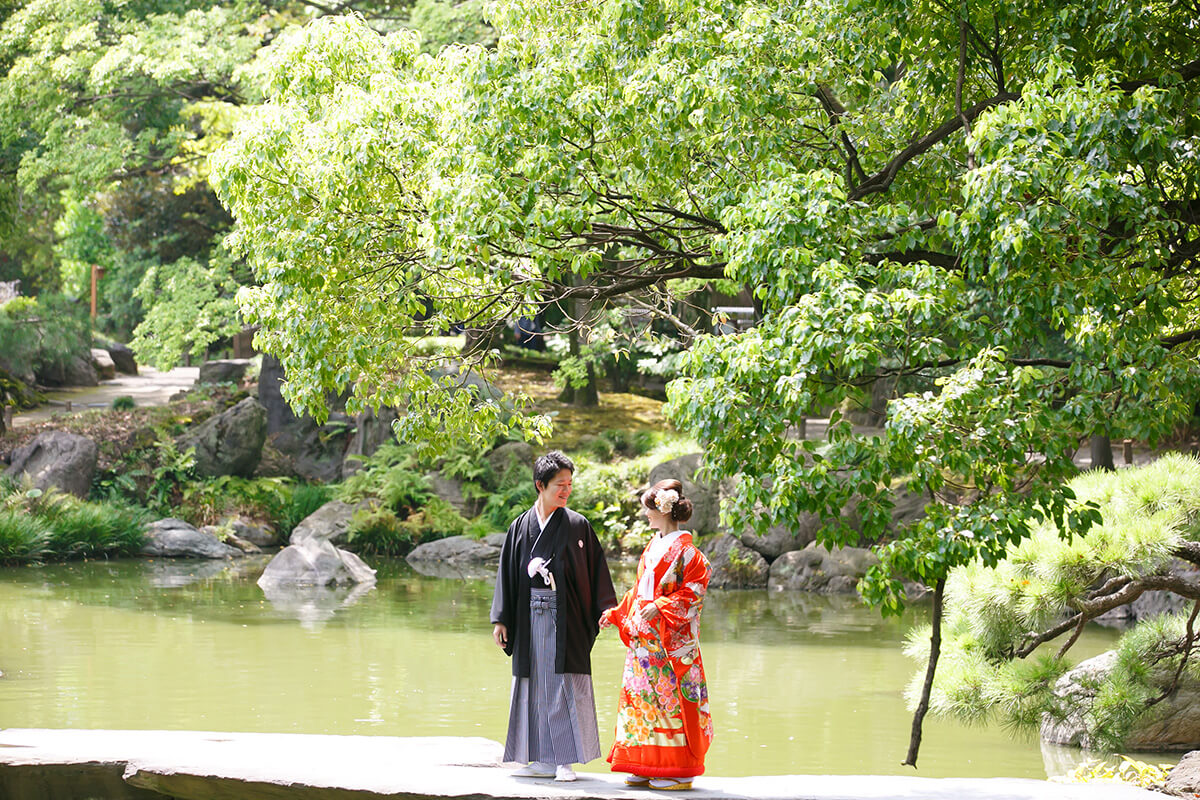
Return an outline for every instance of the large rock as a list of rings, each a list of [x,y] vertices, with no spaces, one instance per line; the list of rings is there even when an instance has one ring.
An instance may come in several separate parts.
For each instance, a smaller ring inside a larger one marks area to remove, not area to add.
[[[196,384],[239,383],[245,375],[250,363],[249,359],[227,359],[208,361],[200,365]]]
[[[239,557],[243,555],[242,551],[220,541],[213,533],[199,530],[181,519],[167,518],[152,523],[148,526],[147,539],[141,551],[142,555],[178,558],[202,558],[219,559]]]
[[[526,442],[508,442],[494,449],[485,456],[496,481],[500,481],[506,474],[516,471],[528,476],[528,480],[532,483],[532,469],[536,457],[534,449]]]
[[[407,557],[409,564],[424,561],[435,561],[447,563],[494,564],[498,562],[504,534],[500,534],[498,542],[494,536],[479,540],[463,535],[450,537],[422,544],[412,550]]]
[[[414,569],[422,574],[436,577],[469,579],[494,578],[501,548],[506,534],[496,533],[479,540],[464,536],[456,536],[419,545],[407,557],[407,561]]]
[[[311,539],[321,541],[337,542],[345,538],[349,531],[351,520],[356,512],[374,505],[373,500],[363,500],[353,505],[337,499],[323,505],[299,523],[293,530],[290,537],[290,544],[297,544],[304,540]]]
[[[198,529],[203,533],[210,533],[226,544],[234,547],[243,553],[249,555],[261,554],[261,548],[254,543],[239,536],[234,530],[232,526],[222,525],[206,525]]]
[[[752,531],[742,533],[739,537],[742,543],[763,555],[771,563],[785,553],[802,550],[815,540],[827,524],[819,515],[802,512],[796,521],[794,535],[781,523],[770,527],[766,535],[760,537]],[[925,500],[919,495],[914,494],[902,487],[892,491],[893,508],[891,530],[902,527],[924,515]],[[857,500],[850,503],[842,512],[842,518],[853,530],[861,532],[861,523],[857,511]]]
[[[222,525],[231,528],[236,536],[259,547],[268,547],[279,544],[276,532],[268,525],[250,522],[237,518],[231,518],[223,521]]]
[[[764,536],[760,536],[753,531],[742,533],[738,538],[743,545],[757,552],[769,561],[773,561],[785,553],[802,549],[815,540],[817,533],[825,526],[819,516],[811,513],[801,513],[796,524],[797,531],[793,534],[783,525],[772,525]]]
[[[283,398],[280,387],[285,378],[284,371],[277,357],[263,353],[258,386],[258,397],[260,404],[267,410],[267,424],[268,432],[274,434],[299,419]]]
[[[64,364],[48,365],[44,366],[36,375],[36,381],[42,385],[53,386],[97,386],[99,382],[98,375],[89,355],[72,355]]]
[[[1200,794],[1200,750],[1186,753],[1170,771],[1164,786],[1166,792],[1185,797]]]
[[[306,538],[285,548],[272,559],[257,582],[261,588],[284,586],[324,586],[375,583],[375,570],[366,565],[358,556],[337,548],[329,541],[315,538]]]
[[[847,594],[855,592],[858,582],[870,567],[878,563],[878,559],[869,549],[848,547],[832,551],[814,542],[802,550],[785,553],[772,563],[770,570],[769,587],[774,590],[802,591],[823,594]]]
[[[124,344],[112,342],[105,344],[105,348],[114,364],[117,371],[129,375],[138,375],[138,368],[135,357],[132,350]]]
[[[340,475],[343,480],[361,469],[361,461],[375,453],[381,445],[394,439],[394,433],[392,425],[398,418],[396,411],[386,407],[377,413],[368,411],[358,415],[355,419],[354,430],[345,449],[340,469]]]
[[[98,451],[96,443],[87,437],[62,431],[48,431],[39,434],[27,445],[14,451],[11,464],[4,473],[8,476],[18,478],[23,474],[28,476],[35,487],[44,490],[53,487],[82,498],[88,495],[97,465]]]
[[[196,474],[212,477],[224,475],[251,476],[258,465],[266,437],[266,410],[253,398],[245,398],[231,408],[181,435],[177,440],[180,448],[195,447]]]
[[[718,537],[704,544],[702,548],[714,571],[709,584],[710,588],[762,588],[767,586],[769,571],[768,564],[762,555],[744,546],[735,536],[725,534]]]
[[[1095,699],[1098,687],[1107,682],[1116,660],[1116,651],[1107,651],[1100,655],[1082,662],[1064,675],[1056,682],[1053,693],[1067,713],[1060,720],[1049,714],[1042,715],[1041,740],[1055,744],[1094,749],[1096,744],[1087,725],[1092,703]],[[1171,751],[1200,749],[1200,681],[1185,672],[1177,688],[1163,701],[1146,712],[1134,725],[1124,744],[1126,750]],[[1174,676],[1174,669],[1156,669],[1151,683],[1164,688],[1169,685]]]
[[[97,375],[100,380],[110,380],[116,378],[116,365],[107,350],[99,348],[91,348],[90,353],[91,363]]]
[[[309,481],[327,483],[339,481],[345,474],[345,457],[354,432],[353,421],[347,415],[335,412],[331,414],[325,425],[318,425],[310,416],[299,419],[270,435],[271,446],[286,460],[290,472]]]
[[[700,534],[716,533],[720,530],[720,484],[716,482],[704,482],[696,480],[696,474],[701,458],[701,453],[691,453],[655,466],[649,473],[649,484],[653,485],[663,479],[677,479],[683,484],[683,494],[692,502],[693,508],[692,518],[685,524],[689,531]]]

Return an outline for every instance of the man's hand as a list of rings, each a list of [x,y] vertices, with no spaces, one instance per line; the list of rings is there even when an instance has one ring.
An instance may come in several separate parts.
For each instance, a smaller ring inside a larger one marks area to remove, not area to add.
[[[495,623],[493,629],[493,638],[496,644],[502,649],[507,646],[508,636],[507,627],[501,623]]]

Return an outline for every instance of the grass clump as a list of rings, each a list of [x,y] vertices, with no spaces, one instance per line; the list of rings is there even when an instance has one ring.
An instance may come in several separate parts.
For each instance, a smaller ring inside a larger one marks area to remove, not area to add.
[[[27,563],[45,560],[66,560],[90,557],[132,555],[139,551],[145,540],[146,512],[139,508],[113,502],[87,502],[53,489],[45,491],[28,487],[17,489],[10,484],[0,489],[4,497],[0,503],[0,561],[7,563]]]
[[[24,512],[5,508],[0,510],[0,564],[21,564],[39,561],[46,555],[52,531],[44,521],[33,517]]]

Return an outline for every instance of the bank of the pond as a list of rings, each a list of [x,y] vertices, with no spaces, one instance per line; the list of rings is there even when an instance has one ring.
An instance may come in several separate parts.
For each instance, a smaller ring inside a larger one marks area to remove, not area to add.
[[[482,738],[413,738],[221,733],[178,731],[72,731],[19,729],[0,731],[0,787],[6,800],[86,797],[90,800],[205,800],[228,797],[240,800],[368,800],[458,797],[531,800],[536,799],[611,800],[655,797],[657,792],[624,788],[618,775],[584,775],[573,785],[512,777],[500,762],[501,746]],[[919,777],[790,775],[736,778],[703,777],[686,797],[758,800],[1124,800],[1150,800],[1158,794],[1128,786],[1055,784],[1021,779],[934,779]]]
[[[504,736],[511,679],[507,661],[491,642],[488,620],[491,586],[486,580],[461,581],[424,577],[399,561],[380,561],[377,586],[366,591],[264,592],[254,583],[265,562],[259,558],[232,562],[112,561],[0,569],[0,727],[199,730],[383,736]],[[915,667],[901,652],[906,629],[925,613],[919,606],[906,620],[884,620],[852,598],[744,591],[710,593],[701,628],[717,735],[708,759],[709,774],[723,776],[810,774],[909,774],[900,766],[911,720],[902,695]],[[933,720],[927,724],[920,774],[935,777],[1043,777],[1064,774],[1078,764],[1079,750],[1041,747],[1034,738],[1014,739],[1004,730]],[[624,653],[615,639],[605,634],[592,654],[600,727],[605,737],[611,736]],[[1109,649],[1115,632],[1091,627],[1080,642],[1081,657]],[[600,759],[582,768],[588,773],[607,772],[607,764]],[[617,568],[617,584],[629,584],[628,568]]]

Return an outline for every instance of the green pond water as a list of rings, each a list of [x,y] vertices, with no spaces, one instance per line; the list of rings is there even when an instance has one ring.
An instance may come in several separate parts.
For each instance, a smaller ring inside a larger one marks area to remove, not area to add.
[[[379,563],[378,585],[362,594],[321,591],[267,597],[255,583],[266,561],[253,560],[236,565],[133,560],[0,569],[0,727],[193,730],[406,736],[481,736],[502,741],[506,728],[511,666],[490,639],[488,581],[423,577],[401,562]],[[717,736],[707,758],[708,774],[912,774],[901,766],[911,723],[902,695],[916,668],[900,651],[906,629],[928,613],[919,607],[904,620],[885,620],[849,599],[778,593],[713,591],[709,596],[700,628]],[[919,775],[1044,777],[1069,770],[1078,754],[1058,748],[1044,749],[1032,735],[1016,739],[999,727],[973,728],[929,719],[920,758]],[[605,631],[592,654],[602,746],[610,744],[624,653],[614,633]],[[1075,648],[1080,658],[1108,649],[1117,634],[1097,627]],[[625,567],[615,572],[619,590],[633,577]],[[607,763],[598,759],[583,769],[603,771]]]

